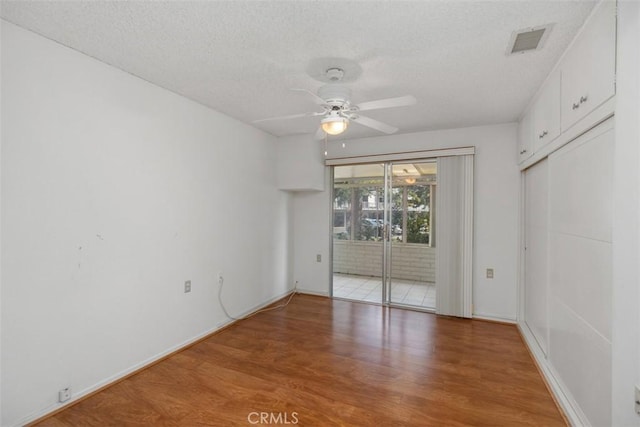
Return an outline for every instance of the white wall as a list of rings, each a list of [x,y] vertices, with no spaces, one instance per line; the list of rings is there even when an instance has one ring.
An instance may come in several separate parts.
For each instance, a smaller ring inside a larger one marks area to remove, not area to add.
[[[2,263],[0,262],[0,384],[2,384],[2,356],[1,358],[2,350],[2,293],[1,291],[2,287]],[[2,121],[2,102],[0,102],[0,194],[1,196],[2,180],[2,140],[3,130]],[[2,388],[0,385],[0,425],[2,422]],[[2,259],[2,229],[0,225],[0,260]],[[2,199],[0,196],[0,224],[2,223]],[[2,57],[1,52],[2,48],[1,37],[0,40],[0,69],[1,71]],[[2,80],[0,77],[0,99],[2,99]],[[1,32],[4,21],[0,19],[0,38],[1,36]]]
[[[640,352],[639,348],[640,332],[640,265],[638,261],[640,254],[638,243],[640,239],[640,215],[639,200],[640,176],[637,171],[640,166],[640,152],[639,148],[640,134],[640,49],[637,44],[640,37],[640,2],[623,0],[618,2],[618,24],[615,135],[613,207],[613,237],[612,342],[612,424],[616,426],[640,426],[640,418],[634,409],[634,385],[640,385]]]
[[[269,135],[25,30],[2,22],[2,297],[2,426],[21,424],[57,406],[57,390],[70,385],[77,396],[216,328],[226,321],[217,300],[217,271],[225,274],[224,302],[230,312],[240,314],[286,293],[292,284],[289,276],[289,196],[276,188],[275,139]],[[183,293],[183,281],[192,280],[192,293]]]
[[[278,188],[290,191],[321,191],[325,189],[325,178],[324,157],[321,155],[322,149],[321,143],[310,138],[300,138],[300,136],[294,136],[279,138],[276,149],[277,159],[277,178]]]
[[[292,250],[293,274],[293,280],[297,282],[298,289],[302,292],[329,296],[330,266],[330,191],[326,190],[321,192],[298,192],[293,194],[293,246]],[[325,188],[329,189],[329,172],[325,179]],[[317,262],[317,254],[321,255],[321,262]]]
[[[474,271],[473,277],[474,315],[488,318],[516,320],[518,224],[519,172],[516,162],[517,124],[500,125],[396,135],[350,140],[342,148],[342,141],[330,142],[328,150],[328,158],[471,146],[476,146],[475,166]],[[329,294],[329,264],[324,262],[329,252],[330,236],[330,218],[329,181],[324,192],[298,193],[294,195],[294,279],[299,281],[299,289],[314,293]],[[485,268],[495,268],[495,279],[485,279]],[[323,254],[323,263],[316,263],[317,253]],[[299,137],[301,141],[310,137]]]

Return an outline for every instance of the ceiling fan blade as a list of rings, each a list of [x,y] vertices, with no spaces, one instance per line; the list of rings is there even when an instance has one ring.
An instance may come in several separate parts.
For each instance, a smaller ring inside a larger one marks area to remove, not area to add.
[[[307,93],[313,97],[315,103],[319,105],[326,105],[326,101],[322,98],[316,94],[311,91],[306,89],[296,88],[292,88],[289,90],[298,91],[299,91]]]
[[[406,96],[391,98],[383,99],[366,102],[361,103],[356,106],[359,111],[364,111],[378,109],[398,107],[405,106],[413,105],[417,103],[417,99],[411,95]]]
[[[306,117],[310,117],[323,115],[326,113],[324,112],[309,112],[307,113],[303,113],[284,116],[281,116],[261,119],[255,120],[251,123],[257,123],[266,121],[277,120],[284,120],[298,118]]]
[[[379,121],[372,119],[368,117],[357,115],[359,116],[352,116],[350,120],[360,124],[374,129],[387,134],[392,134],[398,131],[398,128],[389,125]]]
[[[326,135],[322,128],[319,125],[318,128],[314,136],[314,140],[320,141],[325,139]]]

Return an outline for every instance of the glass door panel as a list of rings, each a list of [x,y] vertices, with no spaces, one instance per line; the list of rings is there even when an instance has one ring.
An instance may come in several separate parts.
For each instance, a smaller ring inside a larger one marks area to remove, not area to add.
[[[333,297],[387,304],[406,305],[428,309],[435,309],[435,237],[434,233],[437,165],[432,161],[336,166],[333,170]]]
[[[389,303],[435,309],[435,235],[432,230],[435,230],[435,209],[437,178],[437,164],[434,160],[427,162],[419,162],[395,163],[390,166],[389,205],[390,231],[389,242],[391,257],[389,269]]]
[[[333,287],[332,294],[336,297],[378,303],[382,303],[383,245],[384,199],[384,178],[385,166],[381,164],[337,166],[333,169]]]

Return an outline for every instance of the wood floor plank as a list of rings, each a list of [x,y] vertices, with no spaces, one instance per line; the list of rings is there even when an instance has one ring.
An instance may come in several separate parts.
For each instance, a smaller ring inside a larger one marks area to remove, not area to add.
[[[443,426],[565,426],[564,422],[515,326],[486,322],[436,316],[432,314],[297,294],[286,308],[262,313],[237,323],[199,343],[42,421],[38,426],[217,426],[250,425],[260,413],[270,414],[270,421],[307,426]]]

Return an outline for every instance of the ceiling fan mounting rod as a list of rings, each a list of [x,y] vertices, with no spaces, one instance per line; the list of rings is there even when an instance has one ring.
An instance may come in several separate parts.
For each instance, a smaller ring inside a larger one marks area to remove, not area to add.
[[[331,67],[333,68],[328,68],[326,71],[326,75],[328,80],[334,82],[338,82],[342,80],[344,76],[344,70],[340,68],[336,67]]]

